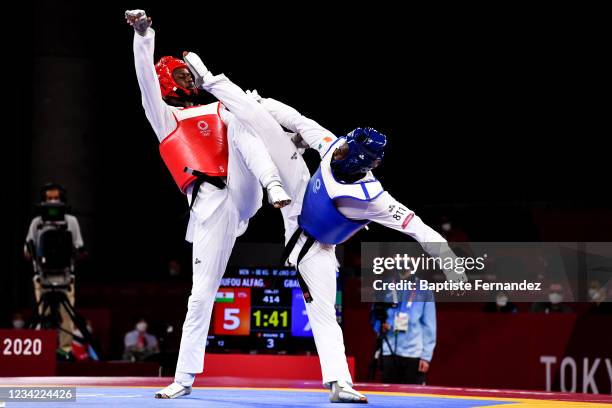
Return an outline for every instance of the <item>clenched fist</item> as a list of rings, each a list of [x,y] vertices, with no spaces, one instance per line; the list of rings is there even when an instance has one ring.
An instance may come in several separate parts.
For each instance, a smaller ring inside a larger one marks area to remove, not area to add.
[[[147,29],[151,26],[152,22],[151,18],[146,16],[145,10],[127,10],[125,13],[125,18],[128,24],[132,26],[137,33],[143,37],[146,33]]]

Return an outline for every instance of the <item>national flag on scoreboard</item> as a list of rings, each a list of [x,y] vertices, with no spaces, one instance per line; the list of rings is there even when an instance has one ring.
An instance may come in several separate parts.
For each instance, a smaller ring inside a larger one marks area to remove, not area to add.
[[[251,303],[250,288],[229,288],[221,287],[215,297],[216,303],[213,312],[213,321],[211,326],[213,335],[246,336],[250,335],[251,311]]]
[[[233,303],[234,301],[234,291],[220,291],[216,293],[215,302],[220,303]]]

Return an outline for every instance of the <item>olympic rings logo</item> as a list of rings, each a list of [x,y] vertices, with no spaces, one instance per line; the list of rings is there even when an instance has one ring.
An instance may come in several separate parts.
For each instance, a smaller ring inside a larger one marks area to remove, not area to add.
[[[203,120],[199,120],[201,121],[198,121],[196,126],[197,126],[200,132],[203,136],[209,136],[211,132],[209,128],[209,126],[207,122]]]
[[[321,179],[319,178],[317,178],[314,183],[312,190],[314,194],[317,194],[319,189],[320,189],[321,185]]]

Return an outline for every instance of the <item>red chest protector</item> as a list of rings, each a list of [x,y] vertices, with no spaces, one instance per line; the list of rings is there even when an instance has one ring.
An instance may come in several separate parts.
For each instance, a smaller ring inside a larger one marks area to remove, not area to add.
[[[184,109],[174,112],[177,123],[177,128],[161,142],[160,147],[161,156],[181,191],[185,193],[187,187],[197,178],[185,172],[183,168],[188,167],[213,176],[226,176],[228,161],[227,128],[219,116],[220,102]]]

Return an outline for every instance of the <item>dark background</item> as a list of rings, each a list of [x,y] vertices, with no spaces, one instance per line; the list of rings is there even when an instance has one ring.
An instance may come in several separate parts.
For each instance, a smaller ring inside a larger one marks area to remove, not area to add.
[[[11,312],[31,304],[30,268],[21,258],[21,248],[40,186],[51,179],[66,185],[71,205],[79,218],[90,257],[79,280],[120,284],[124,280],[152,280],[166,272],[169,259],[189,259],[190,248],[183,242],[186,204],[158,155],[158,144],[142,110],[132,59],[132,29],[123,22],[125,8],[145,8],[157,32],[156,55],[180,55],[183,50],[195,50],[214,73],[224,73],[244,89],[257,88],[261,94],[283,100],[340,136],[358,126],[373,126],[390,137],[385,162],[377,173],[387,190],[437,228],[439,216],[448,215],[476,241],[542,240],[543,236],[533,216],[534,211],[562,211],[575,222],[593,212],[609,209],[609,108],[609,70],[603,25],[594,19],[598,10],[549,9],[543,10],[441,9],[423,10],[387,7],[357,6],[336,10],[307,3],[292,8],[258,5],[248,8],[237,3],[214,5],[208,2],[153,5],[136,3],[24,2],[15,16],[17,27],[6,34],[5,89],[10,94],[2,152],[7,178],[3,194],[4,221],[0,281],[0,320],[7,322]],[[283,239],[281,216],[267,206],[257,215],[240,241],[279,242]],[[603,228],[585,228],[569,236],[576,240],[610,240],[612,232]],[[360,236],[365,240],[400,240],[406,237],[375,227]],[[357,239],[348,248],[349,252],[359,248]]]

